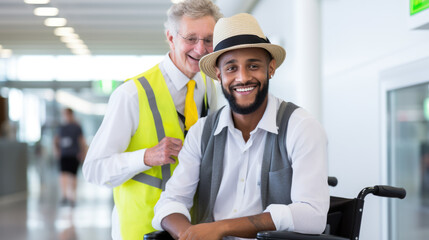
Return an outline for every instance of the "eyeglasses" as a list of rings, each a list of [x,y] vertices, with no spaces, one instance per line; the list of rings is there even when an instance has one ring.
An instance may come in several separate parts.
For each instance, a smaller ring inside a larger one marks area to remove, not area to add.
[[[208,47],[212,47],[213,45],[213,39],[211,38],[203,38],[201,39],[194,36],[185,37],[178,33],[178,35],[179,35],[185,40],[186,44],[190,45],[194,45],[198,43],[199,40],[202,40],[205,46]]]

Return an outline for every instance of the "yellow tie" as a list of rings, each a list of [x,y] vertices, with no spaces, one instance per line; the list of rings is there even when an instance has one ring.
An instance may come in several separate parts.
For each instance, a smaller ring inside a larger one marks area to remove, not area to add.
[[[197,122],[198,118],[198,113],[195,101],[194,100],[194,96],[195,82],[194,80],[190,80],[187,84],[187,92],[185,100],[185,107],[184,111],[185,121],[185,130],[188,131],[191,126]]]

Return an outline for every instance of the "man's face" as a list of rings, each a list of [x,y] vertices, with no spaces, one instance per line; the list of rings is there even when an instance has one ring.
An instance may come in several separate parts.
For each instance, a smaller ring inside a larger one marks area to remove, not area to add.
[[[232,111],[241,114],[248,114],[257,110],[267,99],[269,76],[275,73],[275,60],[271,60],[267,51],[259,48],[247,48],[245,49],[232,50],[223,54],[218,58],[218,62],[216,70],[218,79],[220,80],[223,92],[231,107]]]
[[[65,108],[62,112],[63,118],[66,123],[68,123],[72,122],[73,118],[73,113],[69,111],[66,109]]]
[[[180,24],[178,33],[167,32],[167,37],[170,47],[170,56],[173,62],[180,71],[184,73],[187,77],[192,78],[196,73],[200,71],[198,63],[203,56],[214,51],[212,44],[203,43],[206,41],[200,40],[194,44],[189,43],[185,38],[190,39],[201,39],[212,40],[215,21],[212,16],[206,16],[199,18],[190,18],[186,16],[183,16]]]

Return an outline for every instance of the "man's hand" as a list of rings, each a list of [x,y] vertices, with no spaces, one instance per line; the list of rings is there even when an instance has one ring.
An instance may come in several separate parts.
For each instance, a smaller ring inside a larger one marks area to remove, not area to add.
[[[145,165],[150,166],[156,166],[168,164],[175,163],[175,159],[172,157],[177,157],[182,147],[182,140],[170,137],[164,137],[155,147],[149,148],[145,151],[144,160]]]
[[[183,233],[179,234],[179,240],[219,240],[226,236],[233,236],[243,238],[255,238],[258,232],[263,231],[271,231],[276,229],[271,217],[271,213],[262,213],[260,214],[244,217],[229,219],[220,220],[215,222],[209,223],[205,223],[189,226]]]
[[[183,234],[179,236],[179,240],[218,240],[222,239],[222,228],[220,222],[214,222],[212,223],[203,223],[195,225],[190,226]]]

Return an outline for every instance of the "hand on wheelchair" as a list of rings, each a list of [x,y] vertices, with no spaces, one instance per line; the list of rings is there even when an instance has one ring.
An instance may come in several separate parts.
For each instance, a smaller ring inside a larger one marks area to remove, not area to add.
[[[185,240],[189,239],[198,240],[217,240],[222,239],[222,229],[224,229],[220,226],[219,222],[215,222],[211,223],[200,223],[202,224],[191,225],[180,237],[179,235],[179,240]]]

